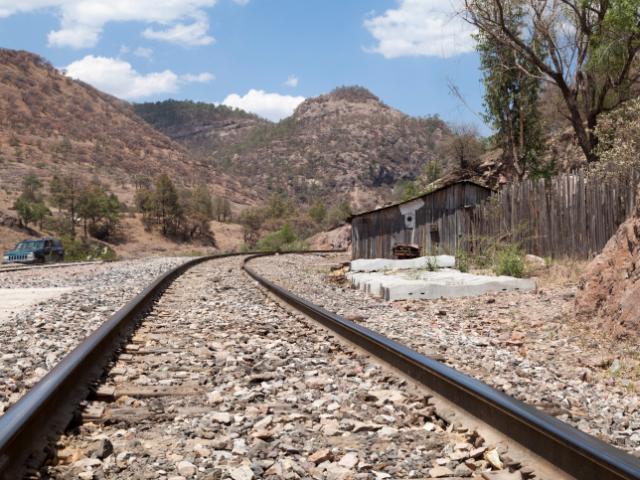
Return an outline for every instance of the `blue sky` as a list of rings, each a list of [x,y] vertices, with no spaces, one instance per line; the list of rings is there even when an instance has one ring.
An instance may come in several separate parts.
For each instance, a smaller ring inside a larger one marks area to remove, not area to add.
[[[112,94],[131,101],[149,101],[170,98],[186,99],[229,104],[247,109],[274,120],[289,114],[302,99],[325,93],[340,85],[359,84],[369,89],[386,103],[411,115],[437,114],[449,121],[474,123],[487,133],[477,115],[482,109],[482,87],[469,27],[454,14],[454,6],[444,0],[0,0],[0,45],[7,48],[28,50],[40,54],[68,73]],[[449,84],[455,84],[465,98],[469,109],[449,92]]]

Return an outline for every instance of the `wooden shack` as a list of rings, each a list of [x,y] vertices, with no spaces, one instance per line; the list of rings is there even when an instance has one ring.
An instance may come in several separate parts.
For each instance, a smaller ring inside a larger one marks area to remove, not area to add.
[[[454,254],[464,236],[470,233],[472,212],[474,207],[485,200],[494,192],[490,189],[471,181],[461,181],[443,187],[410,200],[353,216],[351,220],[352,230],[352,255],[353,259],[366,258],[393,258],[393,247],[400,244],[414,244],[419,247],[421,255],[441,253]]]

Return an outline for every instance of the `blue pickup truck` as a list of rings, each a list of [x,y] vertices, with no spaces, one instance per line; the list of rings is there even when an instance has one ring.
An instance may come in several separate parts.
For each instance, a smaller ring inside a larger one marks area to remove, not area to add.
[[[4,253],[2,263],[42,263],[60,261],[64,260],[64,249],[59,239],[53,238],[43,238],[39,239],[30,239],[19,242],[14,249]]]

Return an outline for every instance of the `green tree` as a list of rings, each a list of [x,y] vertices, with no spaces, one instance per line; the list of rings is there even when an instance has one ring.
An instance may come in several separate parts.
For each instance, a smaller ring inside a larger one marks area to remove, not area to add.
[[[250,247],[254,247],[259,237],[259,233],[266,216],[264,210],[259,208],[249,208],[242,211],[239,218],[239,222],[243,228],[244,243]]]
[[[290,216],[294,209],[294,208],[289,198],[282,194],[277,193],[272,195],[270,199],[267,207],[268,213],[267,213],[270,218],[279,219],[286,218]]]
[[[24,226],[28,226],[29,224],[34,222],[39,223],[41,228],[43,219],[50,213],[43,201],[37,201],[35,202],[28,199],[25,196],[21,195],[14,201],[13,208],[17,211],[19,219]]]
[[[555,86],[561,94],[578,143],[588,162],[598,161],[596,128],[599,115],[616,107],[633,96],[632,86],[638,81],[637,62],[640,46],[640,11],[637,0],[562,0],[554,2],[543,2],[537,0],[464,0],[467,20],[478,28],[480,34],[494,43],[512,51],[524,61],[518,66],[531,78],[541,78]],[[510,15],[515,5],[522,7],[524,30],[520,22],[513,22]],[[530,38],[535,38],[538,43],[531,43]]]
[[[325,202],[320,199],[313,203],[309,210],[309,215],[313,221],[317,224],[323,223],[326,218],[327,214],[327,210]]]
[[[188,217],[195,223],[194,227],[189,235],[192,239],[198,230],[202,235],[210,233],[209,223],[214,217],[214,206],[209,192],[206,186],[200,185],[192,191],[188,202],[187,213]]]
[[[537,173],[539,162],[543,148],[543,137],[541,117],[538,108],[541,79],[525,73],[534,67],[522,53],[507,46],[482,30],[475,37],[480,58],[485,90],[484,100],[485,112],[484,117],[486,122],[494,126],[495,132],[494,141],[503,151],[503,157],[520,179],[528,172]],[[523,36],[525,13],[521,3],[507,3],[503,13],[509,29]],[[528,40],[528,44],[542,59],[543,55],[535,35]]]
[[[88,235],[88,221],[94,221],[98,217],[100,209],[100,200],[101,193],[100,186],[93,184],[91,184],[81,189],[78,198],[77,210],[78,216],[83,221],[83,232],[85,239]]]
[[[144,226],[147,231],[151,230],[152,227],[155,222],[157,217],[155,213],[156,209],[154,191],[150,188],[139,188],[136,192],[134,201],[137,209],[142,215],[142,221]]]
[[[24,178],[22,182],[22,194],[28,199],[34,201],[41,197],[40,190],[43,186],[42,182],[36,174],[31,173]]]
[[[117,196],[113,193],[110,193],[104,200],[104,204],[102,220],[102,230],[104,233],[105,238],[112,236],[118,226],[119,225],[123,207]]]
[[[154,200],[157,218],[157,222],[161,227],[162,235],[174,234],[178,232],[180,222],[182,219],[183,211],[178,198],[178,194],[175,186],[167,174],[162,174],[157,180],[155,185]]]
[[[42,229],[42,221],[50,212],[45,203],[42,195],[40,191],[42,183],[38,177],[34,174],[29,174],[22,180],[22,190],[20,195],[13,204],[13,208],[17,211],[21,223],[26,226],[33,222],[37,222]]]
[[[68,232],[71,237],[75,239],[75,230],[78,199],[81,192],[81,183],[77,177],[72,174],[62,176],[54,175],[50,183],[49,189],[51,194],[51,203],[60,210],[68,215]]]
[[[83,230],[85,239],[90,232],[94,237],[105,239],[113,235],[119,223],[121,214],[121,205],[116,195],[108,191],[106,187],[99,182],[93,182],[82,188],[78,197],[77,213],[79,218],[83,220]]]

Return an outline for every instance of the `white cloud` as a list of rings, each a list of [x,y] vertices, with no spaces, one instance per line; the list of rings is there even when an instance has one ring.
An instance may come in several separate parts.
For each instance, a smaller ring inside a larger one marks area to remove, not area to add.
[[[209,24],[206,18],[200,18],[189,24],[179,23],[165,30],[155,30],[151,28],[147,28],[142,34],[145,38],[169,42],[189,46],[208,45],[216,41],[213,37],[207,34]]]
[[[365,20],[364,25],[378,42],[376,46],[367,50],[382,55],[386,58],[394,58],[406,56],[435,56],[444,58],[468,52],[474,51],[475,43],[471,37],[474,30],[457,12],[462,8],[462,0],[399,0],[398,8],[388,10],[381,15]]]
[[[181,75],[180,80],[185,83],[207,83],[214,80],[216,76],[211,73],[205,72],[206,73],[194,74],[187,74]]]
[[[49,46],[80,48],[88,48],[96,45],[106,24],[113,22],[139,22],[161,25],[161,30],[147,29],[152,35],[156,35],[158,39],[192,45],[206,45],[214,40],[208,33],[208,19],[204,9],[215,5],[218,0],[0,0],[0,17],[6,17],[14,14],[46,10],[51,10],[60,17],[60,29],[48,33]]]
[[[284,83],[285,86],[292,87],[297,87],[299,83],[299,78],[293,75],[290,75]]]
[[[79,49],[91,47],[96,45],[102,30],[102,27],[98,27],[82,25],[70,25],[58,31],[50,31],[47,37],[49,46],[58,47],[62,47],[64,46]]]
[[[64,70],[67,75],[73,78],[81,80],[101,90],[123,99],[137,99],[165,93],[176,92],[181,84],[210,81],[214,78],[212,74],[206,73],[197,75],[189,74],[180,76],[169,70],[140,75],[128,62],[112,58],[89,55],[68,65]]]
[[[226,97],[222,103],[228,106],[242,109],[256,114],[273,121],[278,121],[292,114],[297,106],[306,99],[301,96],[291,96],[274,93],[268,93],[262,90],[251,89],[243,96],[236,94],[231,94]]]
[[[133,52],[134,55],[139,57],[144,58],[150,59],[153,55],[153,49],[144,47],[137,47]]]

